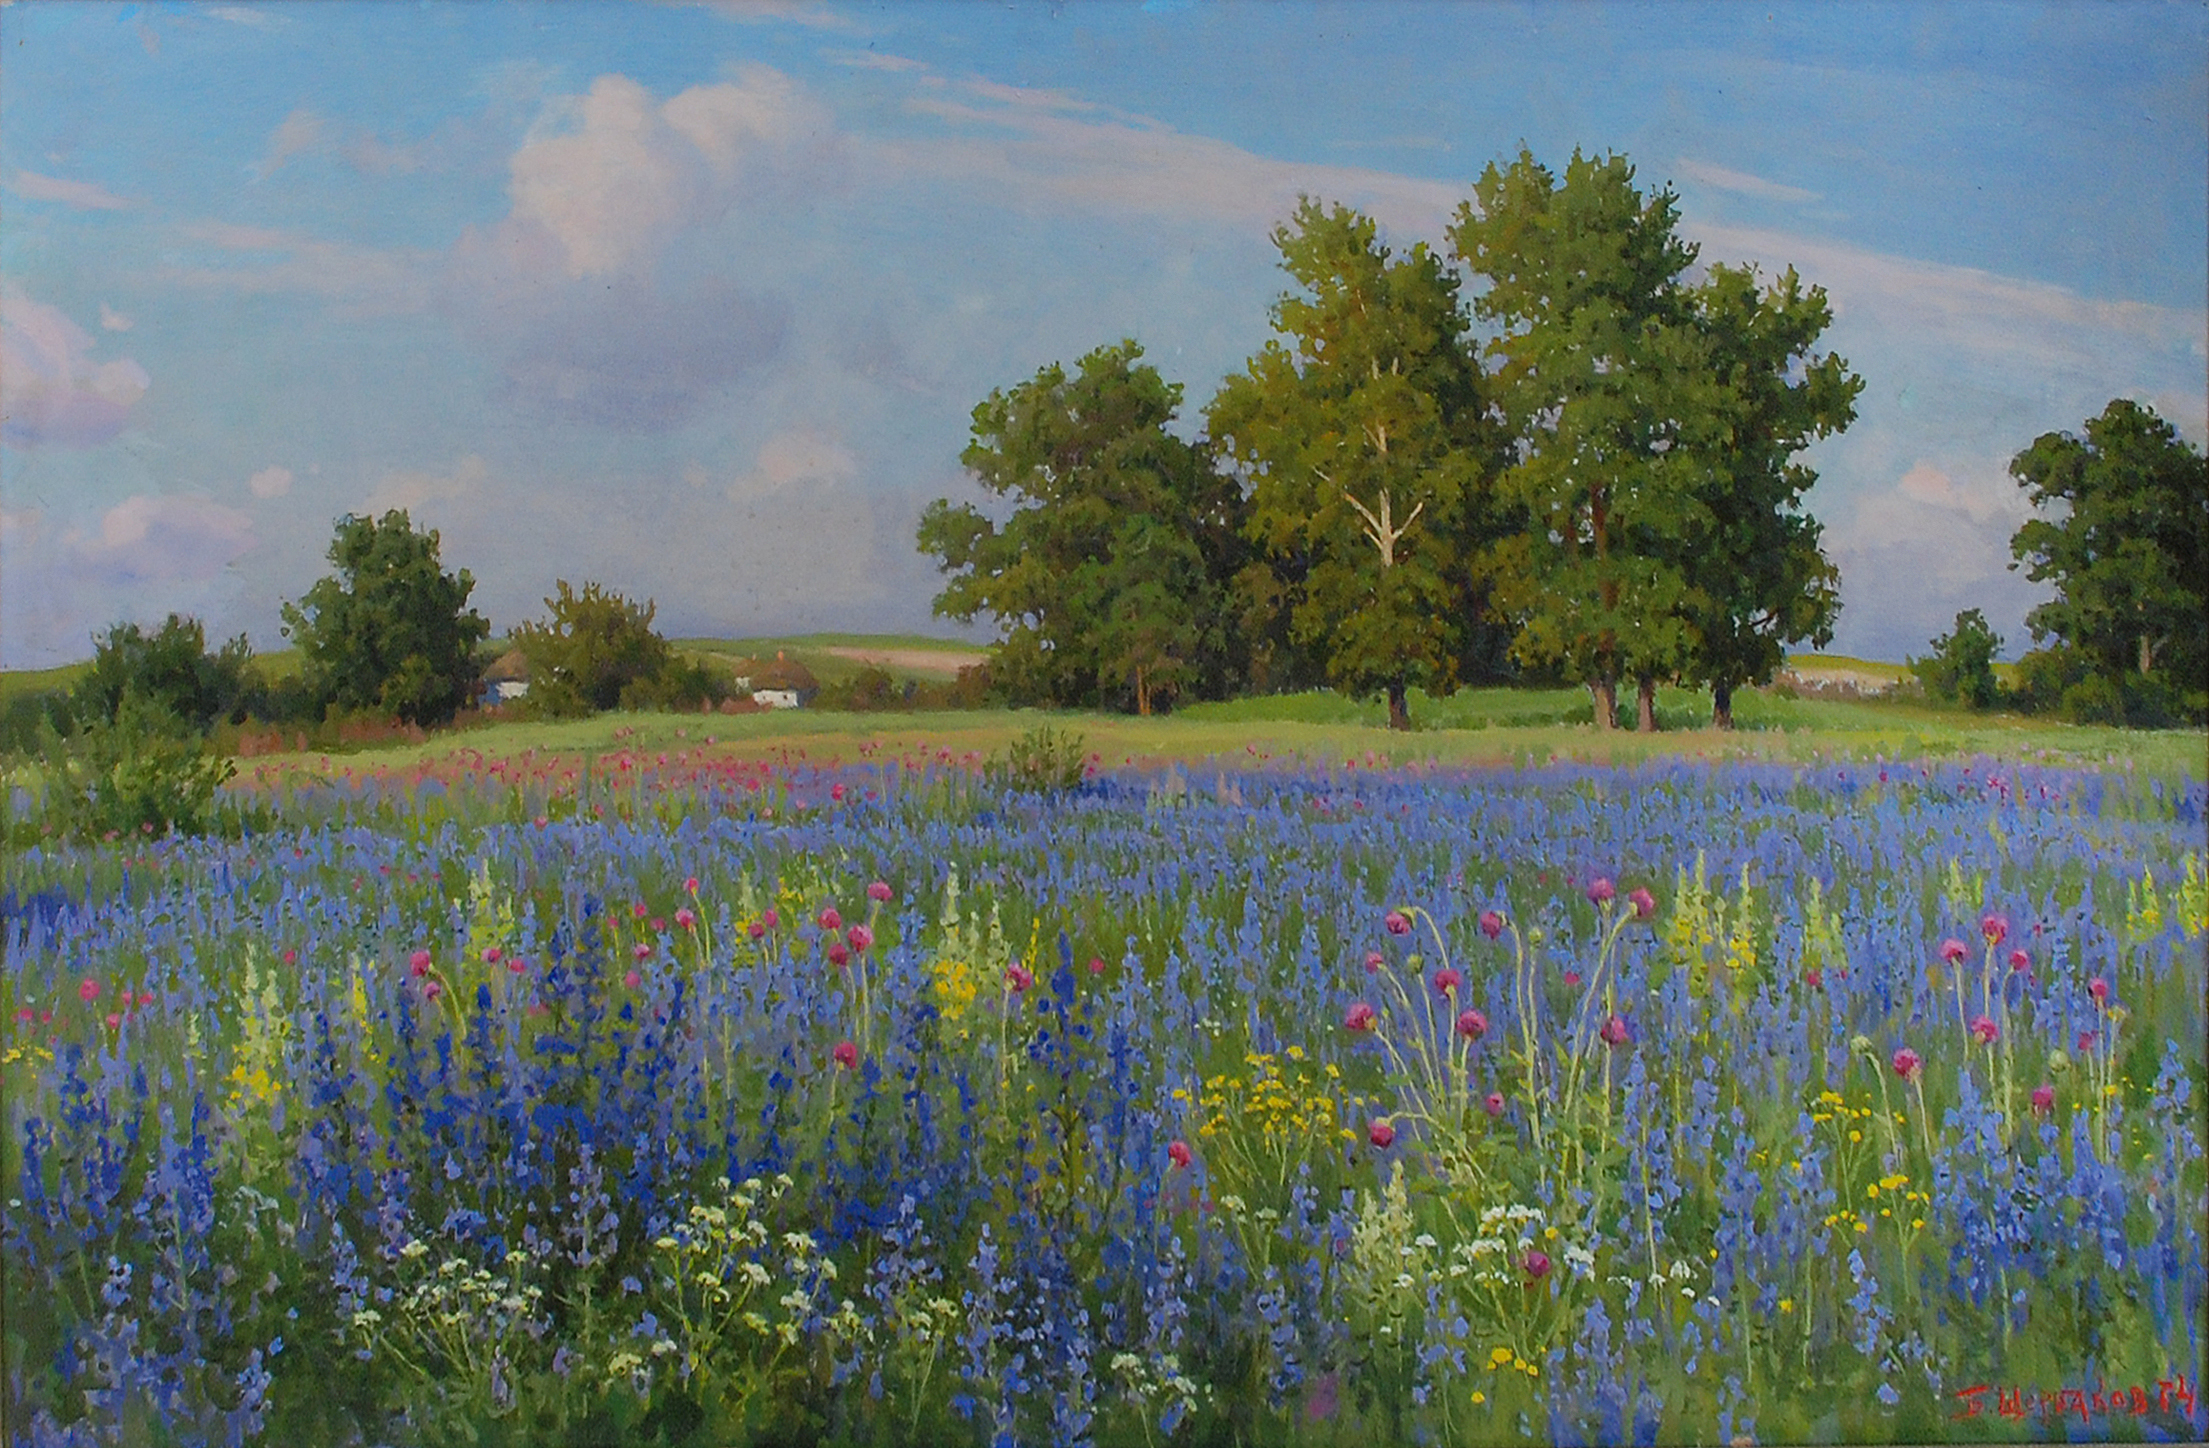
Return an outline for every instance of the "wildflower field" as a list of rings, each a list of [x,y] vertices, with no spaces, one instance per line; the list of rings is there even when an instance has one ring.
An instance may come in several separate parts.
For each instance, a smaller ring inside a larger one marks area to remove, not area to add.
[[[696,752],[575,759],[527,754],[430,776],[260,787],[238,836],[11,848],[4,885],[6,1430],[25,1443],[1614,1443],[2202,1438],[2205,1264],[2204,784],[1984,761],[1322,770],[1303,765],[1105,771],[1058,793],[996,783],[943,751],[822,768]]]

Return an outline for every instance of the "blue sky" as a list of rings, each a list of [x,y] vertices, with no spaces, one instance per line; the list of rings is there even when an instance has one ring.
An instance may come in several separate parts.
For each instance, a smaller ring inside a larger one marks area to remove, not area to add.
[[[1797,267],[1835,300],[1830,342],[1868,380],[1855,427],[1816,450],[1812,504],[1845,580],[1837,650],[1899,659],[1977,605],[2018,653],[2037,590],[2005,567],[2023,503],[2005,461],[2042,431],[2077,427],[2117,395],[2143,399],[2202,442],[2209,346],[2209,8],[2202,4],[2001,6],[988,4],[294,3],[116,5],[21,0],[0,10],[7,83],[0,91],[0,667],[82,658],[107,623],[184,611],[276,647],[280,605],[318,578],[335,518],[400,505],[437,529],[496,629],[539,615],[557,577],[654,597],[668,633],[726,635],[833,628],[956,632],[928,612],[940,578],[911,540],[928,499],[979,496],[956,462],[975,402],[1050,363],[1132,335],[1196,410],[1262,342],[1282,281],[1268,236],[1302,192],[1371,209],[1393,243],[1434,240],[1482,167],[1525,144],[1556,166],[1576,147],[1631,157],[1645,184],[1672,184],[1705,259]]]

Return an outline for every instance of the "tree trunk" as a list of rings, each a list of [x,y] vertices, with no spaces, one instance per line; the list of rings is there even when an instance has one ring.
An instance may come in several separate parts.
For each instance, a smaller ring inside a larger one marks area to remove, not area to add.
[[[1412,728],[1409,716],[1406,686],[1397,682],[1387,687],[1388,711],[1388,726],[1391,730],[1408,731]]]
[[[1147,687],[1145,671],[1139,664],[1135,671],[1135,679],[1139,717],[1149,717],[1151,713],[1150,696]]]
[[[2153,652],[2153,643],[2150,636],[2144,633],[2139,638],[2138,653],[2138,670],[2144,677],[2151,671]]]
[[[1588,681],[1594,705],[1595,727],[1599,730],[1607,731],[1616,728],[1616,682],[1606,676]]]
[[[1637,731],[1645,733],[1656,733],[1657,727],[1654,705],[1656,682],[1652,677],[1642,677],[1637,682]]]
[[[1715,729],[1732,731],[1735,727],[1731,706],[1732,688],[1729,682],[1719,681],[1713,684],[1713,701],[1712,724]]]

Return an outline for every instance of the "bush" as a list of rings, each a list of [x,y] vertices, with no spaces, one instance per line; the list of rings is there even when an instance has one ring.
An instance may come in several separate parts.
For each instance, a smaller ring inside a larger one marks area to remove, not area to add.
[[[113,717],[86,720],[70,740],[49,728],[44,737],[44,812],[46,823],[61,834],[89,841],[126,833],[206,833],[213,822],[215,795],[236,766],[217,755],[177,714],[158,701],[125,692]]]
[[[78,682],[71,696],[71,714],[75,722],[114,721],[126,695],[134,695],[176,716],[193,732],[204,733],[220,722],[239,722],[257,694],[266,692],[251,664],[252,648],[243,633],[209,654],[202,622],[172,613],[158,630],[149,635],[135,622],[116,624],[96,646],[91,668]]]
[[[1005,788],[1042,793],[1069,791],[1080,785],[1086,772],[1085,738],[1077,732],[1056,730],[1047,725],[1027,731],[1010,742],[1002,753],[993,755],[986,766],[987,775]]]
[[[1932,641],[1933,654],[1929,658],[1908,660],[1908,666],[1932,697],[1946,701],[1961,700],[1971,708],[1983,710],[1993,707],[1999,696],[1999,685],[1990,666],[2003,641],[1991,629],[1980,610],[1970,609],[1957,614],[1951,632]]]
[[[579,593],[561,579],[555,596],[544,599],[550,616],[544,623],[526,623],[515,630],[514,643],[529,665],[530,683],[526,712],[545,717],[572,717],[610,709],[689,709],[727,697],[727,685],[705,665],[679,658],[652,626],[657,606],[649,599],[640,604],[588,581]]]

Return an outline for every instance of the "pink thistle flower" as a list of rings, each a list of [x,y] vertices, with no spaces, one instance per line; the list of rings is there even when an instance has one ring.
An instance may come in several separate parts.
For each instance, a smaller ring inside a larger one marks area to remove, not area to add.
[[[1488,910],[1481,913],[1478,919],[1478,928],[1484,936],[1491,940],[1497,939],[1504,929],[1505,919],[1499,912]]]
[[[1968,956],[1968,947],[1960,940],[1951,938],[1944,941],[1940,948],[1940,956],[1946,962],[1953,965],[1962,961]]]
[[[1449,967],[1436,971],[1431,982],[1437,994],[1446,996],[1453,995],[1459,990],[1463,983],[1461,974],[1456,970]]]
[[[2020,948],[2012,950],[2008,958],[2008,963],[2012,971],[2024,972],[2031,968],[2031,957],[2026,950]]]
[[[1411,923],[1407,916],[1400,911],[1390,910],[1383,918],[1384,929],[1390,934],[1400,936],[1409,934],[1411,930]]]
[[[81,982],[78,991],[81,1000],[88,1003],[96,1001],[100,998],[102,991],[98,983],[92,978],[87,978]]]
[[[1455,1023],[1457,1032],[1469,1040],[1477,1040],[1484,1036],[1488,1028],[1488,1022],[1483,1013],[1476,1009],[1468,1009],[1459,1014]]]
[[[1569,986],[1578,986],[1582,980],[1582,975],[1578,971],[1568,969],[1563,974],[1564,983]]]
[[[639,989],[643,981],[640,972],[633,968],[626,972],[623,978],[623,982],[626,988],[633,990]]]
[[[875,940],[871,928],[864,924],[854,924],[847,932],[847,938],[850,948],[854,954],[863,953],[870,949]]]
[[[632,915],[634,919],[641,920],[645,919],[649,913],[648,906],[642,901],[632,903]]]
[[[1612,881],[1606,877],[1596,877],[1586,888],[1586,896],[1590,901],[1599,905],[1607,903],[1615,898],[1617,892]]]
[[[748,925],[747,931],[748,937],[755,941],[762,939],[766,933],[767,927],[763,921],[755,920]]]
[[[779,915],[774,909],[770,908],[763,912],[761,919],[766,929],[776,929],[779,925]]]
[[[696,897],[700,887],[699,877],[693,876],[686,877],[684,884],[685,892]]]
[[[1906,1081],[1916,1081],[1922,1067],[1922,1058],[1912,1049],[1905,1047],[1895,1051],[1891,1061],[1892,1068],[1896,1075]]]
[[[832,1055],[837,1065],[846,1070],[855,1069],[858,1062],[858,1051],[856,1045],[847,1040],[839,1043],[833,1048]]]
[[[1485,1112],[1492,1118],[1500,1117],[1505,1107],[1505,1098],[1499,1092],[1491,1092],[1483,1100],[1482,1105]]]
[[[869,899],[878,903],[885,903],[891,900],[893,896],[892,889],[886,881],[877,880],[870,883],[867,888],[866,893]]]
[[[1184,1140],[1176,1139],[1169,1144],[1167,1152],[1170,1163],[1174,1169],[1186,1169],[1192,1164],[1193,1154],[1190,1147]]]
[[[1609,1016],[1599,1029],[1599,1038],[1612,1047],[1620,1047],[1629,1041],[1629,1032],[1627,1024],[1621,1016],[1614,1014]]]
[[[651,928],[655,933],[664,932],[665,928],[665,922],[664,918],[658,917],[654,917],[650,923]]]
[[[1034,975],[1017,960],[1008,966],[1005,973],[1005,979],[1009,989],[1015,994],[1023,994],[1034,985]]]
[[[1088,963],[1089,972],[1094,976],[1103,974],[1107,965],[1101,956],[1093,956]]]
[[[1969,1024],[1969,1032],[1978,1043],[1984,1045],[1992,1044],[1999,1037],[1999,1027],[1989,1016],[1980,1015],[1973,1018]]]
[[[694,928],[696,923],[696,916],[694,912],[685,906],[677,910],[674,917],[675,922],[678,927],[687,930]]]
[[[1392,1145],[1396,1137],[1396,1131],[1390,1122],[1383,1118],[1376,1118],[1370,1122],[1368,1130],[1368,1140],[1376,1149],[1385,1149]]]
[[[2091,997],[2098,1003],[2106,1003],[2109,995],[2109,985],[2105,978],[2097,976],[2089,981],[2088,990]]]
[[[1346,1013],[1344,1020],[1345,1028],[1355,1032],[1365,1032],[1375,1029],[1376,1015],[1372,1005],[1361,1001],[1352,1004]]]
[[[2099,1032],[2091,1031],[2083,1031],[2078,1034],[2076,1041],[2076,1049],[2083,1053],[2092,1051],[2099,1045]]]
[[[1530,1281],[1538,1281],[1547,1275],[1551,1266],[1551,1261],[1547,1254],[1537,1249],[1531,1249],[1525,1255],[1523,1262],[1524,1269]]]
[[[650,957],[653,952],[653,947],[647,943],[639,942],[632,947],[632,954],[634,959],[640,962]]]
[[[119,1029],[122,1023],[122,1016],[118,1013],[109,1013],[105,1018],[106,1025],[111,1029]]]
[[[288,967],[296,966],[298,959],[298,953],[296,949],[286,949],[282,956],[283,964]]]
[[[1635,917],[1640,920],[1650,920],[1655,913],[1656,903],[1652,894],[1646,888],[1635,888],[1627,897],[1633,906]]]
[[[1812,967],[1805,972],[1804,978],[1807,985],[1814,989],[1822,989],[1824,982],[1822,969],[1818,967]]]
[[[2051,1114],[2055,1101],[2055,1091],[2052,1084],[2043,1084],[2031,1092],[2031,1107],[2035,1114],[2045,1116]]]
[[[831,942],[827,949],[827,957],[831,964],[838,967],[846,965],[850,958],[850,952],[841,940]]]
[[[526,973],[527,968],[526,961],[520,957],[513,957],[508,962],[508,968],[511,974],[518,976]]]
[[[430,951],[418,949],[411,954],[409,963],[411,974],[417,978],[425,977],[431,968],[432,960]]]
[[[1375,974],[1380,970],[1385,962],[1381,953],[1377,951],[1368,951],[1364,959],[1364,966],[1368,974]]]
[[[434,1001],[442,994],[442,983],[435,979],[427,979],[424,983],[424,995],[427,1000]]]
[[[824,931],[833,932],[842,928],[842,918],[839,913],[834,907],[830,906],[823,909],[817,918],[818,927]]]
[[[1991,913],[1982,918],[1980,925],[1982,936],[1990,946],[1999,944],[2009,933],[2009,924],[2005,917]]]

